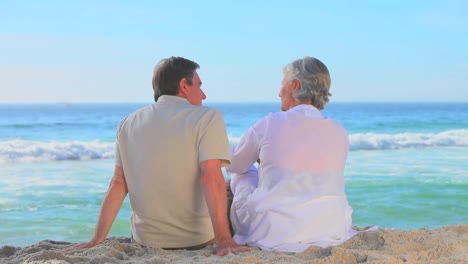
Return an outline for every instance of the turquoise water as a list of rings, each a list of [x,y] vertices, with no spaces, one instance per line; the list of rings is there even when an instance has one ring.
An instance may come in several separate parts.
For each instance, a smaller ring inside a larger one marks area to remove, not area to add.
[[[350,133],[350,150],[346,170],[346,189],[349,201],[354,210],[353,224],[359,226],[376,225],[387,228],[411,229],[424,227],[433,228],[455,223],[468,223],[468,103],[331,103],[323,113],[341,122]],[[88,240],[92,235],[102,199],[107,189],[113,170],[115,130],[120,119],[144,104],[43,104],[39,105],[0,105],[0,246],[7,244],[21,246],[32,244],[44,239],[62,240],[78,242]],[[230,141],[235,144],[248,127],[267,113],[278,109],[278,103],[236,104],[232,103],[226,104],[217,103],[209,105],[218,109],[224,114]],[[127,200],[113,225],[110,236],[129,236],[129,224],[130,208]]]

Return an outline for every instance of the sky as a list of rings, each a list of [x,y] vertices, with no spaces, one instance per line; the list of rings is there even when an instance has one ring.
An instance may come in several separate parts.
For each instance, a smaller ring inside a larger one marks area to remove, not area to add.
[[[0,0],[0,103],[109,102],[153,102],[153,93],[151,83],[153,68],[159,60],[172,56],[181,56],[198,62],[201,66],[198,72],[203,82],[202,88],[207,95],[206,102],[257,101],[277,101],[283,75],[281,68],[294,60],[306,56],[316,57],[326,64],[331,74],[331,101],[359,102],[402,101],[468,101],[468,0],[455,0],[335,1],[292,0],[286,1],[242,1],[179,1],[175,0],[157,1],[42,1]]]

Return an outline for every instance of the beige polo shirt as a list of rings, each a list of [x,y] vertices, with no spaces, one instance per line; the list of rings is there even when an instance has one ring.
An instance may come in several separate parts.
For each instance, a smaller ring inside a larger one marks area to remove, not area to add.
[[[200,171],[200,162],[211,159],[221,159],[223,167],[230,163],[229,145],[222,113],[208,107],[191,105],[186,99],[181,97],[164,95],[159,98],[158,102],[134,112],[122,120],[118,128],[116,152],[116,165],[122,166],[129,193],[132,210],[131,221],[131,228],[133,237],[137,243],[147,246],[168,248],[193,246],[207,242],[214,237],[213,229],[203,192]]]

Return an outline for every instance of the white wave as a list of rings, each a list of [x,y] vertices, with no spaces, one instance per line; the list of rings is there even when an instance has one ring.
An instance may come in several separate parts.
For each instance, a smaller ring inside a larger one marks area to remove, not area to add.
[[[9,141],[0,141],[0,162],[9,162],[13,161],[26,162],[30,161],[77,160],[104,159],[113,158],[115,144],[110,142],[90,141],[46,142],[23,140],[11,140]]]
[[[22,140],[10,140],[8,141],[0,141],[0,162],[19,162],[42,161],[79,160],[102,159],[111,159],[115,157],[114,142],[88,141],[52,142],[46,142]],[[350,150],[383,150],[409,148],[434,147],[468,147],[468,130],[461,129],[459,130],[451,130],[439,133],[408,133],[392,134],[362,133],[352,134],[349,136],[350,142]],[[229,142],[236,145],[239,141],[240,137],[229,136]]]
[[[350,146],[350,150],[386,150],[408,148],[435,147],[448,147],[452,146],[459,147],[464,147],[468,146],[468,130],[464,129],[457,130],[450,130],[438,133],[406,133],[392,134],[370,133],[358,133],[349,135]],[[232,145],[239,143],[241,137],[229,136],[229,141]]]
[[[457,130],[451,130],[438,133],[411,133],[389,134],[363,133],[353,134],[349,136],[350,142],[350,150],[382,150],[395,149],[410,148],[433,147],[448,147],[452,146],[459,147],[464,147],[468,146],[468,130],[462,129]]]
[[[238,144],[242,136],[237,137],[229,135],[228,134],[228,139],[230,144],[233,145]]]

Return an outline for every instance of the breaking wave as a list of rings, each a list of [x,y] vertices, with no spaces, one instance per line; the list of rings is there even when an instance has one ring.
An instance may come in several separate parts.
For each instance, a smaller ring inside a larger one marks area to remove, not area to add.
[[[83,160],[100,159],[110,159],[114,158],[115,142],[105,142],[97,140],[93,141],[71,141],[61,142],[55,141],[51,142],[20,140],[16,140],[0,141],[0,162],[18,162],[41,161]],[[438,133],[408,133],[390,134],[368,133],[356,133],[349,136],[351,151],[362,150],[386,150],[410,148],[439,147],[468,147],[468,130],[462,129],[458,130],[451,130]],[[241,138],[230,136],[229,140],[231,144],[237,144]]]

